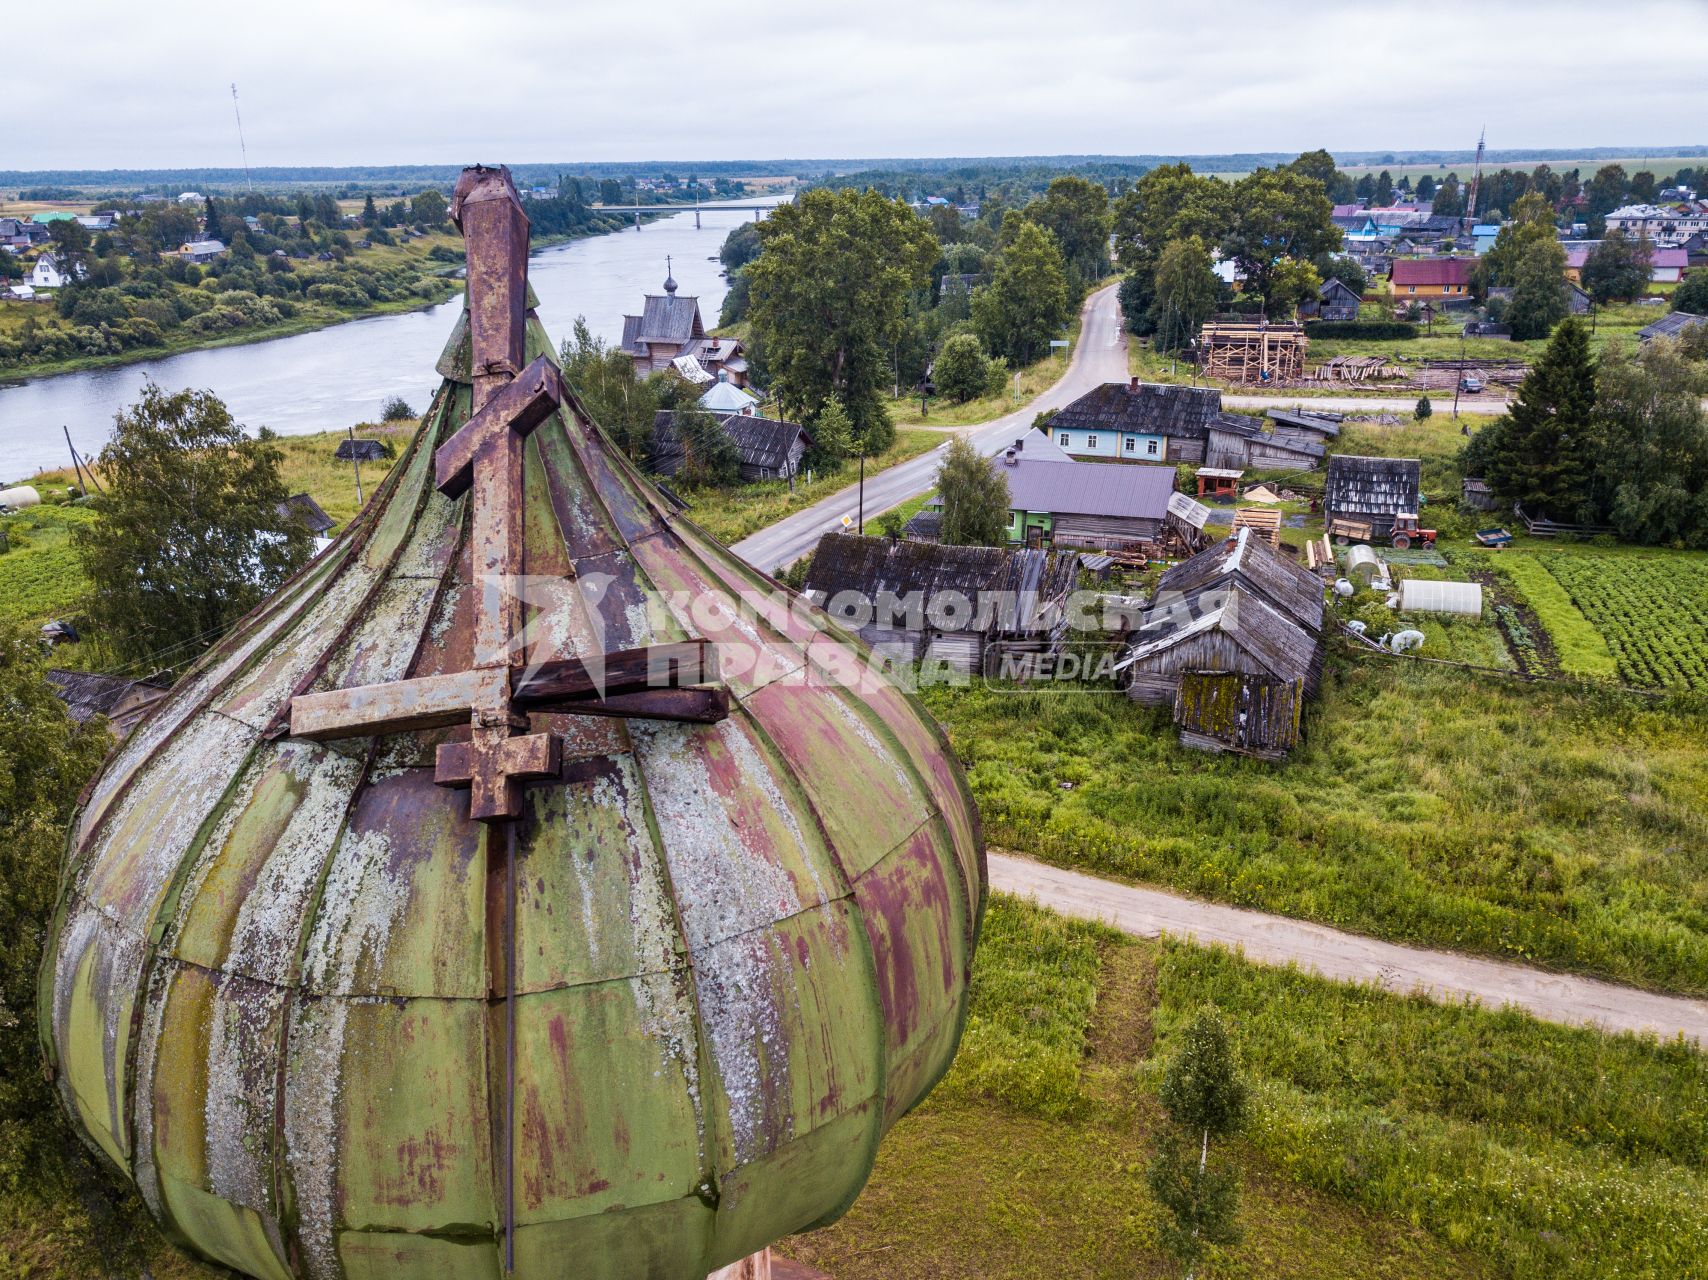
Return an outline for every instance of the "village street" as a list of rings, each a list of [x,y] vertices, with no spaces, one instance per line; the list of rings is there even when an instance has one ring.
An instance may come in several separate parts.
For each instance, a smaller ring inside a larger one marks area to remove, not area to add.
[[[1616,1032],[1653,1033],[1665,1040],[1680,1035],[1708,1047],[1708,1001],[1656,994],[1616,984],[1477,957],[1394,944],[1308,922],[1192,899],[1165,891],[1109,881],[1004,853],[992,852],[987,856],[992,889],[1030,899],[1070,917],[1100,921],[1136,937],[1166,936],[1243,950],[1247,960],[1267,965],[1293,965],[1340,981],[1372,983],[1394,993],[1420,992],[1437,1001],[1474,1000],[1491,1009],[1511,1005],[1543,1020]]]
[[[967,430],[969,440],[986,455],[994,455],[1028,429],[1039,412],[1063,406],[1100,384],[1127,380],[1127,348],[1118,301],[1118,286],[1110,285],[1090,295],[1083,307],[1080,342],[1063,377],[1037,398],[1010,414]],[[789,564],[812,550],[823,533],[840,530],[842,516],[856,517],[857,489],[852,485],[731,546],[733,551],[766,573]],[[948,438],[946,432],[944,446],[878,473],[865,476],[865,515],[868,523],[881,513],[931,488]]]
[[[1028,404],[998,419],[965,430],[971,442],[986,455],[994,455],[1028,429],[1039,412],[1062,407],[1103,383],[1128,380],[1126,335],[1121,322],[1117,286],[1111,285],[1092,294],[1084,303],[1080,342],[1063,377]],[[857,520],[858,488],[854,484],[732,545],[732,550],[763,571],[772,572],[809,553],[824,533],[840,530],[843,515]],[[866,475],[864,509],[867,521],[931,488],[947,439],[944,446],[878,473]],[[1391,398],[1224,395],[1222,403],[1229,408],[1301,408],[1309,410],[1381,412],[1410,415],[1415,407],[1415,399]],[[1461,414],[1491,415],[1505,412],[1507,405],[1501,398],[1465,399],[1460,403]]]

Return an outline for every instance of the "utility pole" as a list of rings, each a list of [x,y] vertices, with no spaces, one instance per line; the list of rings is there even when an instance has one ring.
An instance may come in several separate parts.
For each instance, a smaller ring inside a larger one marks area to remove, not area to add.
[[[858,532],[863,535],[864,520],[863,515],[863,485],[864,479],[865,445],[862,439],[859,458],[859,471],[858,510],[857,528]]]
[[[231,91],[240,143],[240,150],[245,171],[246,187],[252,193],[253,187],[249,169],[238,101],[238,95],[234,81],[231,85]]]
[[[1458,420],[1459,398],[1465,375],[1465,349],[1466,341],[1463,329],[1461,329],[1461,352],[1460,365],[1455,382],[1455,391],[1452,415],[1454,419]]]
[[[365,505],[360,475],[359,458],[359,452],[356,446],[353,425],[348,425],[347,430],[351,446],[351,456],[359,507]]]

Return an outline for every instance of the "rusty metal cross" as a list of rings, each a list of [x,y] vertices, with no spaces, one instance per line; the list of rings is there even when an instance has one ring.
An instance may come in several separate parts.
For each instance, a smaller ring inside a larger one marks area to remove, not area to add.
[[[520,811],[519,783],[559,773],[559,741],[548,733],[526,733],[528,709],[708,722],[728,715],[728,691],[717,684],[716,648],[699,639],[598,655],[596,662],[569,657],[523,667],[522,614],[516,583],[522,569],[524,443],[528,434],[558,412],[566,397],[560,371],[544,354],[525,366],[528,221],[506,169],[465,169],[455,191],[450,213],[465,236],[473,385],[472,415],[434,454],[436,487],[449,496],[471,495],[471,569],[478,591],[469,670],[295,696],[290,703],[290,735],[319,741],[470,723],[471,738],[437,748],[435,778],[439,784],[470,789],[470,818],[490,822],[514,818]]]

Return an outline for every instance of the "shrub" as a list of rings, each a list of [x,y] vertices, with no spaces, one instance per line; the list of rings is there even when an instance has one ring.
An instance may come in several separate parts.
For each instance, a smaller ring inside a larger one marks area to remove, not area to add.
[[[406,400],[399,396],[393,396],[383,403],[381,419],[385,422],[389,422],[414,419],[419,416]]]

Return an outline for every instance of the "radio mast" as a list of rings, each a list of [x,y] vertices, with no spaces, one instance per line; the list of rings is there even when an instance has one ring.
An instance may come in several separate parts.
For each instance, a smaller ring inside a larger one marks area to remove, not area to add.
[[[1485,148],[1486,125],[1479,133],[1479,141],[1476,153],[1473,176],[1467,198],[1464,216],[1464,226],[1468,233],[1476,224],[1476,202],[1479,188]]]
[[[234,82],[230,85],[240,143],[240,150],[245,171],[246,188],[252,192],[252,182],[247,161],[246,144],[244,140],[236,86]]]

